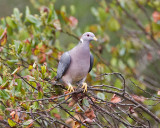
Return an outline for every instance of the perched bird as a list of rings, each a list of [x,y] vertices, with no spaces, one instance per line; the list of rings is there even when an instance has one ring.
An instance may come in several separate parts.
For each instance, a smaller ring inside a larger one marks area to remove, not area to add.
[[[85,93],[87,90],[87,83],[86,85],[85,80],[86,78],[88,73],[92,70],[93,64],[94,59],[92,53],[91,55],[89,45],[90,41],[97,41],[97,39],[94,34],[90,32],[87,32],[83,34],[80,39],[79,44],[69,51],[63,53],[60,59],[58,66],[56,80],[62,80],[66,85],[67,83],[69,92],[75,91],[74,90],[72,84],[76,84],[81,85]]]

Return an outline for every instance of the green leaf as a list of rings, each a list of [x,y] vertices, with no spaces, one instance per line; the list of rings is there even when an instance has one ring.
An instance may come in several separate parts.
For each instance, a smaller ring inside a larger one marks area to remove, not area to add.
[[[40,27],[41,23],[40,20],[39,20],[35,17],[33,15],[29,15],[26,17],[26,21],[27,21],[34,24],[38,27]]]
[[[4,29],[0,27],[0,35],[2,35],[4,31]]]
[[[9,60],[8,59],[7,64],[12,65],[18,62],[18,59],[14,60]]]
[[[7,16],[6,19],[7,24],[12,28],[16,28],[16,24],[14,22],[11,17]]]
[[[160,30],[160,24],[154,23],[154,22],[151,24],[154,32],[159,32]]]
[[[54,71],[52,71],[51,74],[51,79],[55,77],[56,76],[56,72]]]
[[[10,98],[10,95],[4,90],[0,90],[0,98],[1,98],[6,100]]]
[[[125,53],[126,52],[126,48],[124,47],[120,49],[119,52],[120,56],[123,56]]]
[[[94,7],[92,7],[91,10],[92,14],[96,17],[98,17],[99,14],[96,8]]]
[[[126,66],[122,60],[119,60],[118,63],[120,69],[123,70],[127,67]]]
[[[25,15],[27,15],[25,16],[30,15],[30,11],[28,5],[26,8]]]
[[[43,97],[43,92],[39,91],[38,94],[38,99],[42,99]]]
[[[16,126],[16,122],[15,122],[12,120],[8,118],[8,124],[12,127]]]
[[[14,8],[14,10],[13,10],[15,18],[19,21],[21,20],[21,16],[18,8]]]
[[[23,46],[20,42],[18,49],[18,53],[19,55],[22,51]]]
[[[32,121],[34,120],[30,119],[26,121],[22,124],[24,125],[28,125],[34,122]]]
[[[53,21],[53,25],[57,30],[61,30],[62,28],[61,29],[61,24],[59,20],[55,20]]]
[[[41,67],[42,76],[44,79],[46,71],[46,66],[44,65],[42,66]]]
[[[70,8],[71,14],[74,15],[76,11],[76,9],[74,5],[71,5]]]
[[[0,87],[0,89],[4,89],[5,88],[9,85],[9,81],[7,79],[7,81],[3,83]]]
[[[90,106],[88,101],[85,97],[83,100],[83,104],[88,107]]]
[[[113,66],[117,66],[117,58],[112,58],[111,61],[111,65]]]
[[[19,92],[21,92],[22,84],[22,80],[21,79],[17,79],[17,83],[18,83],[16,90]]]
[[[116,79],[115,84],[114,82],[114,86],[121,89],[122,87],[122,83],[120,79]]]
[[[120,25],[118,21],[114,18],[111,18],[107,23],[108,27],[110,31],[118,31],[120,29]]]
[[[18,53],[19,46],[21,43],[22,42],[18,40],[14,40],[15,48],[15,49],[17,52]]]
[[[32,106],[31,106],[34,110],[38,108],[39,107],[39,103],[38,102],[34,102]]]
[[[133,59],[129,58],[127,61],[128,65],[132,68],[136,67],[135,66],[135,61],[134,63]]]
[[[20,39],[18,40],[25,40],[30,37],[30,36],[27,30],[21,29],[19,32],[18,38]],[[24,44],[23,43],[23,45],[24,45]]]
[[[105,21],[107,16],[107,12],[106,14],[105,9],[101,8],[98,9],[100,21]]]
[[[3,81],[1,75],[0,78],[0,83],[1,85]]]
[[[30,11],[28,7],[26,9],[26,16],[25,21],[28,22],[32,23],[33,24],[37,26],[35,27],[40,27],[41,23],[41,21],[36,17],[30,14]]]
[[[54,20],[58,19],[58,17],[55,11],[54,6],[53,4],[50,4],[49,9],[50,9],[48,17],[48,22],[50,22]]]
[[[97,97],[103,100],[105,100],[105,95],[102,93],[98,92],[97,95]]]

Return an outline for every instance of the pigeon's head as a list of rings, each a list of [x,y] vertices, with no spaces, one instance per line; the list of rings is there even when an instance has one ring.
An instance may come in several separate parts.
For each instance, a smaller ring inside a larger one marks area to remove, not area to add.
[[[81,36],[80,41],[82,42],[86,41],[89,42],[95,40],[93,41],[97,41],[97,39],[93,33],[91,32],[87,32],[85,33]]]

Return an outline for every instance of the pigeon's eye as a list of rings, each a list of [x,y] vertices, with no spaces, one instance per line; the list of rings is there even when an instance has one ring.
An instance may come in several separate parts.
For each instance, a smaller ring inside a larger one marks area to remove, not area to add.
[[[86,35],[89,37],[89,34]]]

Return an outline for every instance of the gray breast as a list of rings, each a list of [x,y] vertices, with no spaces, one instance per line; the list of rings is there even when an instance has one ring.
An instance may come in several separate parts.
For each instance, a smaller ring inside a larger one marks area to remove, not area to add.
[[[90,66],[90,53],[89,44],[85,45],[86,44],[78,44],[81,45],[76,47],[70,51],[69,52],[69,53],[71,57],[71,62],[69,67],[67,71],[63,77],[62,76],[62,80],[66,82],[67,83],[75,83],[81,80],[85,77],[87,76]]]

